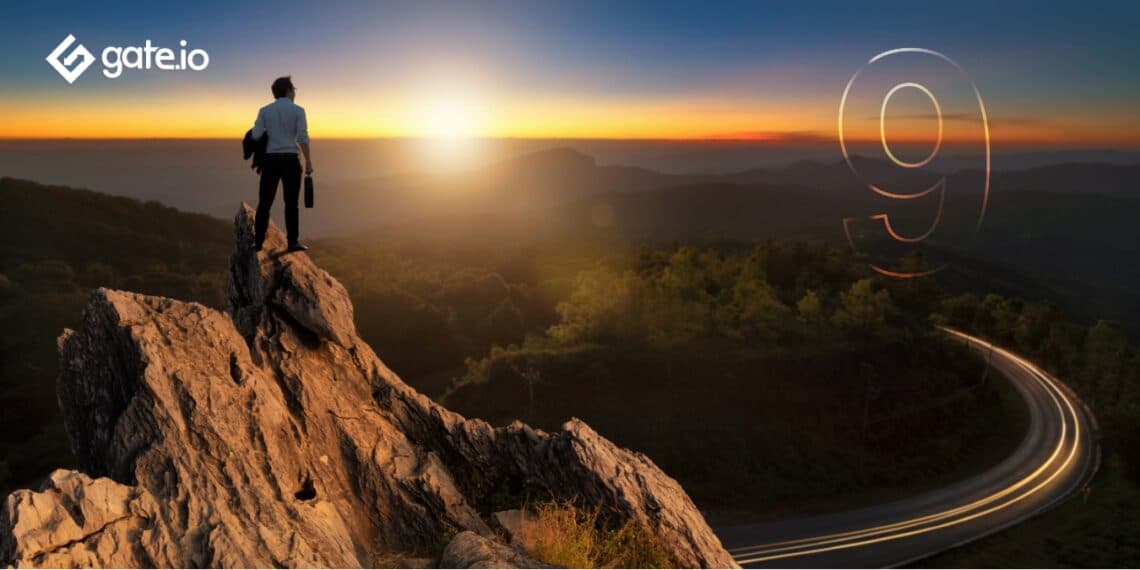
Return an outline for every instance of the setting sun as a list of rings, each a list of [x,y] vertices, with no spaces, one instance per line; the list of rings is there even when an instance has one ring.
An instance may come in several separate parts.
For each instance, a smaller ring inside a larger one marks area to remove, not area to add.
[[[474,100],[462,98],[453,94],[444,94],[428,98],[419,104],[415,114],[412,126],[417,136],[444,139],[470,138],[479,135],[483,124],[483,112]]]

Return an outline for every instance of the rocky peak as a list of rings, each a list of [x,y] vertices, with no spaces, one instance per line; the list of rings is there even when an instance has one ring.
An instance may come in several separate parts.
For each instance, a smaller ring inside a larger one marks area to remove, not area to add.
[[[193,303],[106,289],[94,291],[84,312],[81,331],[65,330],[60,338],[59,402],[80,470],[55,470],[38,491],[20,490],[8,496],[0,513],[0,565],[151,567],[383,566],[430,553],[444,534],[459,532],[465,549],[495,536],[475,505],[494,491],[519,482],[536,481],[558,498],[604,507],[618,519],[643,523],[681,566],[735,566],[682,488],[644,455],[617,447],[575,418],[551,434],[517,422],[500,428],[450,412],[403,383],[356,334],[351,301],[342,285],[303,254],[285,253],[282,233],[272,225],[262,253],[252,251],[253,210],[244,204],[237,214],[226,313]],[[502,560],[530,560],[499,553],[493,542],[479,547]]]

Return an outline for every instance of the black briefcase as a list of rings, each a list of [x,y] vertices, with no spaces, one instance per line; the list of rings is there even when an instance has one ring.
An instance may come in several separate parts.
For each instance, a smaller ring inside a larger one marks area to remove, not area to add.
[[[312,176],[308,175],[304,177],[304,204],[306,208],[312,208],[314,204],[314,188]]]

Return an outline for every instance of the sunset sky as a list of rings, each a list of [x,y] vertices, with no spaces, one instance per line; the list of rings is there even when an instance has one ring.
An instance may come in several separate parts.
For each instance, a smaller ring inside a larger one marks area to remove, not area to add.
[[[313,137],[457,136],[603,138],[755,138],[779,140],[835,139],[838,102],[849,77],[874,54],[897,47],[927,47],[949,55],[965,68],[984,97],[995,138],[1014,143],[1072,146],[1140,147],[1140,3],[1095,5],[988,2],[918,3],[825,2],[821,3],[609,2],[304,3],[279,1],[262,5],[194,2],[109,5],[26,2],[6,5],[0,24],[0,109],[0,138],[236,137],[250,126],[258,106],[270,100],[269,84],[276,75],[292,74],[299,89],[297,102],[307,108]],[[148,37],[156,45],[177,48],[179,39],[210,52],[210,65],[204,72],[125,71],[121,79],[105,79],[99,61],[70,86],[43,59],[70,32],[97,56],[106,45],[141,45]],[[922,139],[922,125],[911,125],[913,138]],[[926,102],[915,98],[916,120]]]

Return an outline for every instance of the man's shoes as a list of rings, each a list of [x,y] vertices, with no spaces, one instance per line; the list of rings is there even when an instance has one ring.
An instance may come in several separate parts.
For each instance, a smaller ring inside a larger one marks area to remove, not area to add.
[[[292,252],[300,252],[307,251],[308,247],[299,243],[289,243],[287,251]]]

